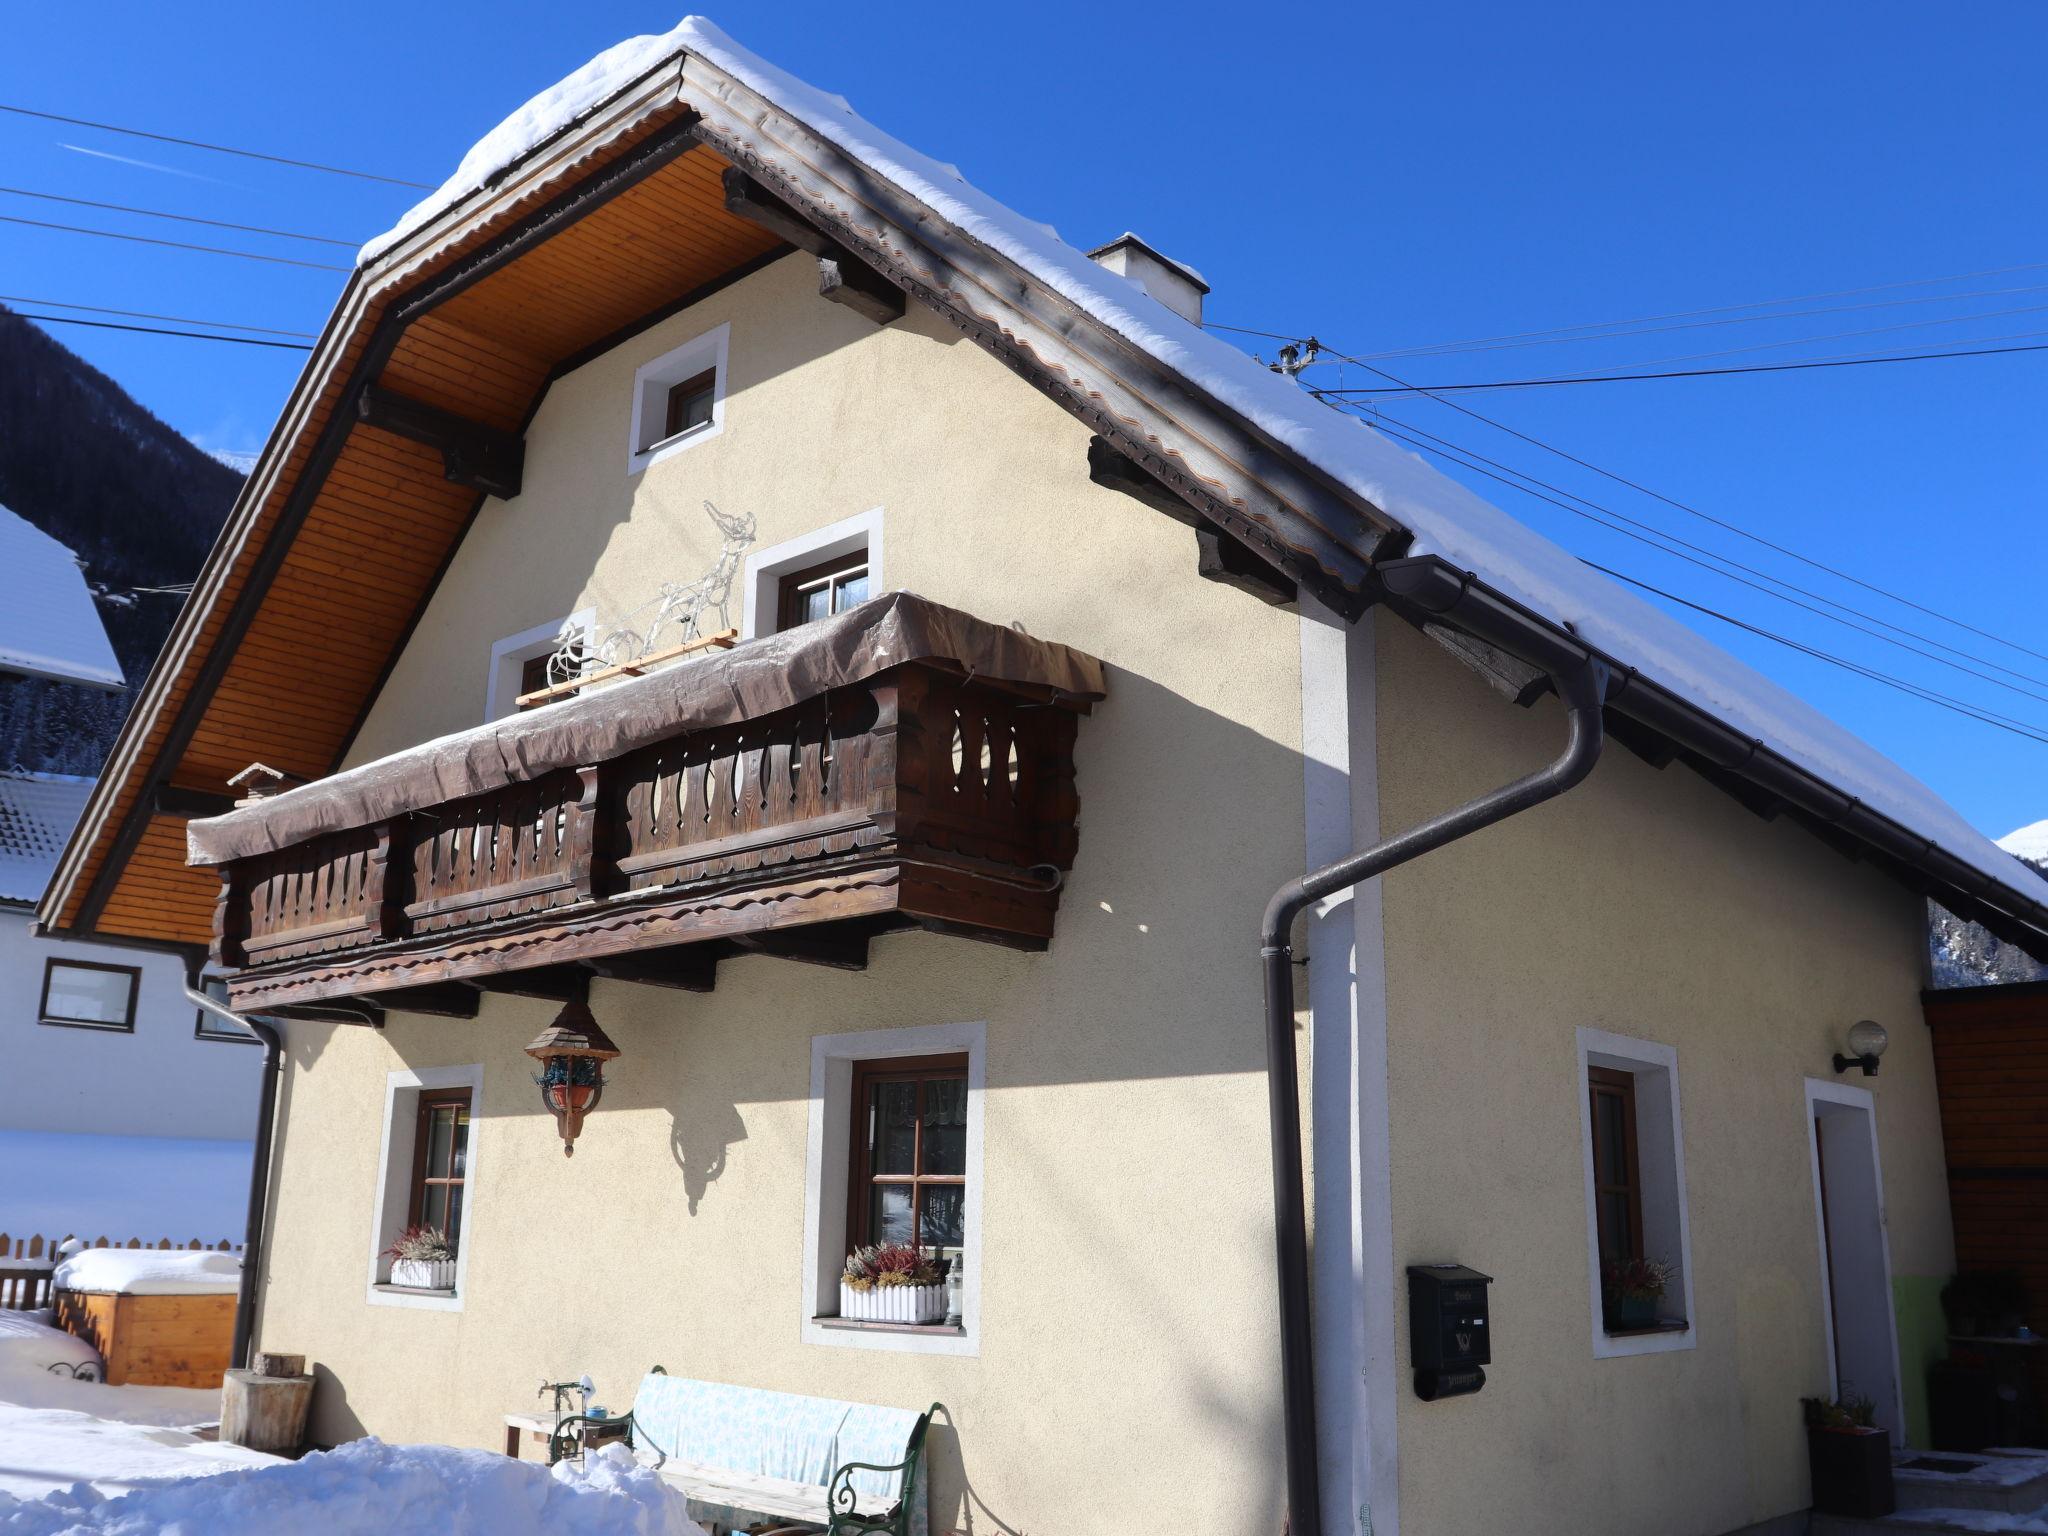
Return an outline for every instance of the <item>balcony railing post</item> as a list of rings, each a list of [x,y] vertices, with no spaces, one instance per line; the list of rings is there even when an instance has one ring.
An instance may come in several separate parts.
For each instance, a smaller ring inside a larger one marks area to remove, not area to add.
[[[581,788],[578,798],[567,807],[566,843],[570,874],[579,897],[587,899],[608,895],[615,866],[603,832],[605,823],[600,811],[604,776],[602,764],[578,767],[575,771]]]
[[[914,841],[924,820],[929,784],[929,745],[923,713],[929,690],[927,676],[913,667],[899,667],[878,676],[870,685],[877,712],[866,743],[872,819],[883,838],[900,844]]]
[[[220,867],[220,887],[214,908],[210,949],[210,956],[214,966],[225,969],[238,968],[248,963],[244,942],[247,936],[251,903],[246,892],[238,889],[238,865],[228,864]]]
[[[1044,861],[1062,869],[1071,869],[1077,852],[1079,799],[1073,758],[1079,718],[1067,710],[1050,709],[1038,712],[1028,749],[1038,755],[1035,802],[1029,809],[1034,824],[1032,837]],[[1018,750],[1025,750],[1025,733],[1018,733]]]
[[[405,893],[402,888],[403,872],[409,870],[409,854],[397,837],[398,823],[387,821],[375,825],[375,842],[368,853],[365,884],[364,917],[369,931],[379,940],[403,936]]]

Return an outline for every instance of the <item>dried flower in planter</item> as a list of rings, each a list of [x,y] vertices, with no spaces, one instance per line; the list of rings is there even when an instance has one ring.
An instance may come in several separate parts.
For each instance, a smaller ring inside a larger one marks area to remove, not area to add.
[[[425,1263],[449,1261],[455,1258],[453,1246],[441,1229],[426,1225],[412,1225],[402,1230],[390,1247],[383,1251],[383,1257]]]
[[[888,1243],[858,1247],[847,1259],[842,1276],[843,1282],[856,1291],[868,1291],[877,1287],[924,1286],[940,1284],[943,1272],[939,1260],[909,1245]]]
[[[1660,1298],[1666,1294],[1673,1275],[1673,1266],[1660,1260],[1639,1258],[1622,1263],[1610,1262],[1603,1267],[1603,1292],[1611,1300],[1636,1300]]]
[[[1806,1423],[1815,1428],[1840,1432],[1869,1430],[1876,1427],[1877,1404],[1873,1398],[1861,1394],[1849,1393],[1832,1400],[1817,1398],[1801,1399]]]

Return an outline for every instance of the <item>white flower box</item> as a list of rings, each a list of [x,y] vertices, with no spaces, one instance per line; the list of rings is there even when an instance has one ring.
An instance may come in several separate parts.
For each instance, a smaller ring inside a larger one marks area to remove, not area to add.
[[[432,1290],[452,1290],[455,1284],[456,1261],[452,1259],[435,1261],[401,1259],[393,1259],[389,1283],[395,1286]]]
[[[943,1283],[920,1286],[875,1286],[863,1292],[842,1282],[840,1289],[840,1315],[842,1319],[917,1325],[942,1322],[947,1314],[946,1290]]]

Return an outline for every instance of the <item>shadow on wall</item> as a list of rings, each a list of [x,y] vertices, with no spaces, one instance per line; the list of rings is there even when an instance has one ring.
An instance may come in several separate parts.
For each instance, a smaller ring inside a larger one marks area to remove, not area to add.
[[[716,1095],[714,1102],[703,1105],[691,1104],[668,1110],[672,1121],[669,1142],[671,1154],[682,1174],[689,1213],[694,1216],[707,1189],[725,1170],[729,1146],[746,1138],[746,1129],[735,1105]]]

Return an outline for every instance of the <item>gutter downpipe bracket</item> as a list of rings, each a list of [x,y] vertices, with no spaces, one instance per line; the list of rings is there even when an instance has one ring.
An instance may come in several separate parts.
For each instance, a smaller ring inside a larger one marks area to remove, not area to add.
[[[266,1223],[274,1122],[282,1065],[283,1041],[280,1029],[267,1021],[238,1014],[204,992],[199,985],[196,966],[188,973],[184,995],[202,1010],[249,1031],[264,1044],[264,1055],[256,1132],[252,1156],[240,1284],[235,1315],[231,1360],[243,1369],[251,1368],[257,1280],[263,1255],[263,1234]]]
[[[1259,937],[1264,993],[1281,1346],[1289,1536],[1323,1536],[1313,1369],[1313,1335],[1299,1090],[1294,1033],[1295,994],[1290,931],[1297,915],[1314,903],[1568,792],[1592,771],[1604,744],[1602,711],[1610,673],[1603,662],[1472,588],[1470,576],[1460,572],[1455,596],[1442,607],[1425,603],[1434,618],[1457,619],[1479,638],[1513,652],[1535,650],[1568,712],[1568,740],[1561,754],[1550,765],[1279,887],[1267,905]],[[1435,565],[1438,582],[1446,572],[1441,563],[1427,557],[1397,563],[1411,568]],[[1420,596],[1404,582],[1388,584],[1398,599]]]

